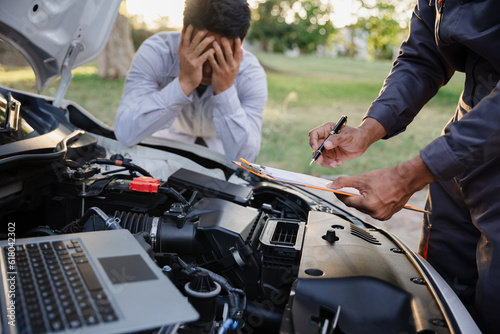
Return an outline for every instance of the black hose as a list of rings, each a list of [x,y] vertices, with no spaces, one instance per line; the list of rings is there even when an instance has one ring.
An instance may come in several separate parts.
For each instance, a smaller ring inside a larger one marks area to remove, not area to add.
[[[96,207],[92,207],[88,209],[87,210],[78,222],[79,225],[83,227],[83,226],[91,217],[95,215],[96,216],[104,223],[105,228],[110,230],[121,229],[120,222],[120,220],[115,217],[108,217],[108,215],[103,212],[100,208]]]
[[[120,218],[122,228],[127,229],[133,234],[144,231],[149,233],[151,231],[153,218],[146,214],[142,213],[136,213],[115,211],[115,217]]]
[[[152,175],[144,169],[141,167],[126,161],[121,160],[103,159],[99,158],[90,161],[89,164],[94,164],[92,163],[107,165],[112,165],[117,166],[124,167],[131,171],[135,171],[141,173],[142,175],[152,177]]]
[[[187,205],[189,206],[190,204],[182,195],[172,188],[168,187],[158,187],[158,192],[161,193],[174,196],[179,202],[185,205]]]

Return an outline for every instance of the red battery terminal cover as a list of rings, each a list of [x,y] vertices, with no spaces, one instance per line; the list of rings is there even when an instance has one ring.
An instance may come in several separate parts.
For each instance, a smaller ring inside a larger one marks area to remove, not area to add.
[[[157,193],[161,182],[159,179],[155,179],[151,177],[143,176],[139,177],[138,177],[131,181],[129,188],[129,190],[142,192],[153,193]]]

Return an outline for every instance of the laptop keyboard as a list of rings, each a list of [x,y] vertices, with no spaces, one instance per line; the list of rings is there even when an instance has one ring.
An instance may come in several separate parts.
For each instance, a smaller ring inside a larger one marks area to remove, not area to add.
[[[15,288],[16,324],[19,333],[37,333],[54,332],[85,327],[118,320],[117,315],[111,304],[82,247],[77,239],[72,240],[21,244],[15,245],[15,258],[17,275]],[[7,259],[7,247],[4,247],[5,256]]]

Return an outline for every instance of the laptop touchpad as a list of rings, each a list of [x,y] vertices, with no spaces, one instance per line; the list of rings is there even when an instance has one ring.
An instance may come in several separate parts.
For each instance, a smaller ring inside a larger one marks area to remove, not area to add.
[[[113,284],[118,284],[135,282],[158,279],[157,277],[142,258],[140,255],[132,255],[128,256],[124,256],[100,258],[98,259],[109,278]]]

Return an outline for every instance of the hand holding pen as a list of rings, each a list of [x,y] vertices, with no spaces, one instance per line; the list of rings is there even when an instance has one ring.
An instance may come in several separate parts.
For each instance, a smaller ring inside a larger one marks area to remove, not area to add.
[[[310,166],[315,162],[320,155],[321,155],[325,148],[324,143],[331,135],[339,133],[342,128],[346,125],[347,121],[347,116],[343,115],[330,132],[321,145],[315,153],[309,165]]]

